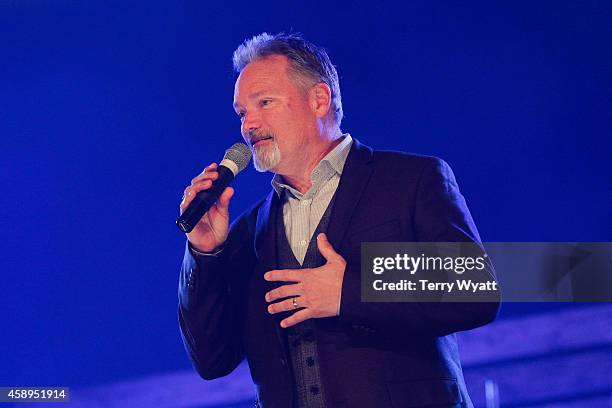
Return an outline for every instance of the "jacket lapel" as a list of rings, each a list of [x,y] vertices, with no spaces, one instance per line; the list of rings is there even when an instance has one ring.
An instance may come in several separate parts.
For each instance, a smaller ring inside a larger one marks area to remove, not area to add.
[[[255,253],[258,260],[258,266],[255,278],[259,283],[260,292],[256,291],[255,296],[260,296],[263,301],[265,293],[279,286],[277,282],[268,282],[263,280],[263,274],[268,271],[278,269],[276,230],[277,226],[277,211],[280,211],[280,200],[273,188],[258,212],[256,224],[255,239]],[[280,326],[280,322],[279,315],[270,315],[265,310],[266,316],[264,319],[265,323],[274,326],[273,330],[280,347],[285,362],[289,362],[289,352],[283,337],[284,335]]]
[[[369,164],[372,158],[372,149],[354,139],[341,176],[337,191],[328,229],[328,238],[337,252],[342,245],[352,217],[355,209],[368,183],[372,173],[372,168]]]
[[[255,240],[255,254],[261,266],[267,271],[277,268],[276,245],[275,233],[276,229],[276,217],[274,216],[279,203],[278,197],[275,191],[271,190],[258,212],[256,223]]]

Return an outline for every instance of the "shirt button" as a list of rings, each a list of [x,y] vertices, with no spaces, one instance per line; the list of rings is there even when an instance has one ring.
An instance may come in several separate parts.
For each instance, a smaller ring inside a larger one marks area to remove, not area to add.
[[[316,386],[312,386],[311,385],[310,390],[313,395],[317,395],[319,392],[319,388]]]
[[[307,365],[310,367],[312,367],[313,366],[315,362],[314,363],[314,358],[312,357],[308,357],[306,361]]]
[[[307,242],[305,241],[307,240],[301,240],[300,243],[301,246],[305,246]]]
[[[310,201],[308,200],[303,200],[301,203],[302,206],[306,206],[310,204]]]

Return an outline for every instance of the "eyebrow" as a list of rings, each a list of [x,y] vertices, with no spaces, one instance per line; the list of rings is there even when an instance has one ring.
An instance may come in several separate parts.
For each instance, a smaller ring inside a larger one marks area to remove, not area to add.
[[[255,93],[248,96],[248,99],[254,99],[262,95],[271,92],[267,90],[256,91]],[[241,105],[235,102],[233,104],[234,110],[238,110],[241,106]]]

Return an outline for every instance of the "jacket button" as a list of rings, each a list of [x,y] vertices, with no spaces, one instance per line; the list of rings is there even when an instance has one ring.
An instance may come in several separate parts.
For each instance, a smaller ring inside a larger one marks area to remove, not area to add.
[[[312,386],[311,385],[310,390],[313,395],[317,395],[319,392],[319,388],[316,386]]]
[[[283,367],[286,366],[286,360],[283,358],[280,359],[281,364]]]

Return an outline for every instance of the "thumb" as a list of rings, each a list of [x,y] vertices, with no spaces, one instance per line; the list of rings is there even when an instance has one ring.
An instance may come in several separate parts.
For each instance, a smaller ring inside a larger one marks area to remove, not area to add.
[[[317,246],[320,252],[325,259],[329,262],[335,260],[339,256],[329,241],[325,233],[320,233],[317,237]]]
[[[218,210],[224,213],[228,212],[228,209],[229,203],[234,194],[234,189],[231,187],[227,187],[219,197],[217,201],[217,206]]]

